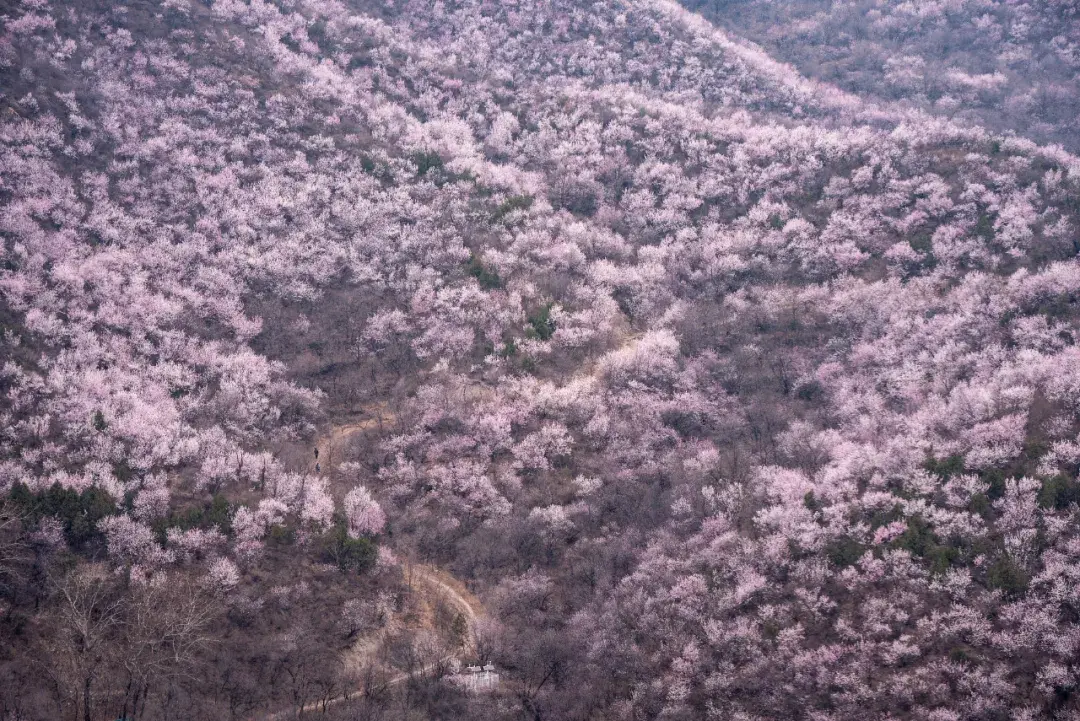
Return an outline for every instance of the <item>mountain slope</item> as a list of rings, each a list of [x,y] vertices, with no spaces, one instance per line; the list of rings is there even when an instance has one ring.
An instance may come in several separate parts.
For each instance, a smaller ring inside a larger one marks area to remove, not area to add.
[[[277,711],[335,697],[345,677],[318,675],[340,660],[357,610],[405,598],[392,549],[452,568],[489,608],[476,648],[499,666],[504,688],[490,698],[468,698],[437,682],[396,705],[372,692],[362,709],[445,718],[981,718],[1072,713],[1076,627],[1077,322],[1080,160],[1064,151],[851,95],[807,78],[668,2],[534,3],[141,2],[58,5],[36,0],[7,9],[0,38],[0,211],[3,348],[0,472],[25,550],[10,574],[37,564],[65,583],[87,583],[66,570],[100,564],[119,603],[179,579],[212,590],[222,614],[206,627],[223,645],[152,681],[130,673],[122,644],[67,671],[53,641],[64,634],[62,593],[13,582],[6,601],[34,630],[11,645],[61,682],[19,681],[4,708],[29,719],[52,707],[67,713],[214,716]],[[244,700],[216,683],[215,668],[263,669],[274,682],[243,680]],[[415,670],[442,653],[419,642],[386,648],[394,664]],[[317,432],[363,413],[377,413],[330,451]],[[66,517],[48,503],[65,488],[90,509]]]

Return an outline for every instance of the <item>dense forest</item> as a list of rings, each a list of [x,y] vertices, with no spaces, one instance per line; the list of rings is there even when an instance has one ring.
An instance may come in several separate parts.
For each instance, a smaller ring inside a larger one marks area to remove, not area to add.
[[[684,0],[685,5],[739,36],[760,44],[778,59],[795,64],[801,73],[834,84],[872,102],[917,108],[999,132],[1011,131],[1041,142],[1059,144],[1076,153],[1080,149],[1080,5],[1073,0],[924,0],[918,2],[889,0],[799,0],[790,3],[773,0]]]
[[[824,1],[563,0],[0,0],[0,721],[74,720],[581,721],[1019,721],[1080,718],[1080,157],[1080,8],[1067,0]]]

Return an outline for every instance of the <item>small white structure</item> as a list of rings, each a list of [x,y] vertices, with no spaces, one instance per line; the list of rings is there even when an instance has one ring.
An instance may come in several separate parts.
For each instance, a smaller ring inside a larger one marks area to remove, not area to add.
[[[453,682],[458,684],[471,693],[479,693],[493,690],[499,685],[499,675],[491,663],[484,666],[468,666],[460,673],[455,674],[449,677]]]

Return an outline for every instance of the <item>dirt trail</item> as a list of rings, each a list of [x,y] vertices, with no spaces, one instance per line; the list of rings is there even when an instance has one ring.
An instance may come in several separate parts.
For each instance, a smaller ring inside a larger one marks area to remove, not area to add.
[[[485,615],[483,605],[462,583],[447,572],[434,566],[425,564],[414,564],[407,568],[413,587],[423,589],[432,596],[444,600],[458,610],[466,620],[468,627],[465,644],[462,649],[412,671],[399,673],[386,680],[383,684],[386,688],[397,686],[416,676],[424,676],[433,672],[438,668],[469,654],[474,650],[473,626],[476,621]],[[323,701],[312,702],[304,705],[298,715],[315,713],[359,697],[361,690],[353,689],[345,694]],[[278,721],[298,716],[296,709],[282,711],[263,717],[267,721]]]
[[[359,432],[376,428],[380,429],[394,422],[394,416],[387,408],[385,404],[373,404],[362,409],[362,413],[365,417],[358,420],[332,425],[327,433],[318,438],[315,446],[317,450],[316,461],[320,472],[329,475],[341,460],[343,451],[350,437]]]
[[[431,589],[460,611],[470,626],[483,614],[483,607],[479,600],[457,579],[447,572],[429,564],[411,564],[406,568],[412,582]],[[369,417],[346,423],[332,425],[327,433],[316,441],[321,468],[324,473],[330,473],[338,462],[345,444],[352,435],[361,431],[383,426],[394,421],[394,416],[382,404],[365,407],[362,412]]]
[[[450,601],[463,615],[470,623],[475,621],[483,615],[483,607],[479,600],[457,579],[445,571],[430,565],[417,565],[412,568],[413,581],[433,587],[439,595]]]
[[[409,563],[405,569],[410,586],[421,593],[421,597],[430,603],[431,599],[440,599],[455,608],[466,621],[467,627],[464,646],[460,650],[421,667],[411,673],[398,673],[385,681],[385,687],[397,686],[413,677],[429,674],[438,668],[475,651],[474,624],[485,615],[483,604],[466,587],[462,582],[446,571],[432,565]],[[317,440],[316,445],[322,473],[330,473],[339,459],[341,451],[350,436],[358,432],[393,422],[393,415],[387,412],[385,407],[364,408],[365,413],[376,416],[347,423],[333,425],[328,433]],[[362,692],[356,689],[325,701],[319,701],[305,704],[298,715],[322,711],[331,706],[335,706],[357,697]],[[298,714],[296,708],[263,717],[269,721],[276,721],[294,717]]]
[[[411,566],[411,581],[414,586],[426,587],[431,597],[440,599],[454,607],[466,622],[466,629],[464,637],[464,646],[456,656],[467,656],[475,651],[475,622],[484,615],[483,605],[460,581],[445,571],[434,566],[426,565]]]

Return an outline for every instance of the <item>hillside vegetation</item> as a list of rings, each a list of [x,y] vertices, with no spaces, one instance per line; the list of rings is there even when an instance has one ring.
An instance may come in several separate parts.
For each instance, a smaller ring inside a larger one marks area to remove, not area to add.
[[[974,112],[964,119],[901,84],[894,99],[734,34],[670,0],[571,2],[259,0],[0,0],[0,719],[328,719],[971,721],[1080,717],[1080,481],[1080,160],[1050,138],[1076,148],[1075,112],[1023,136],[1021,103],[992,123],[975,95],[951,95]],[[494,664],[501,684],[486,694],[467,694],[452,672],[456,662]],[[1037,78],[1017,72],[993,87],[1019,98]],[[846,17],[835,2],[814,33]],[[957,73],[995,73],[957,60]]]

